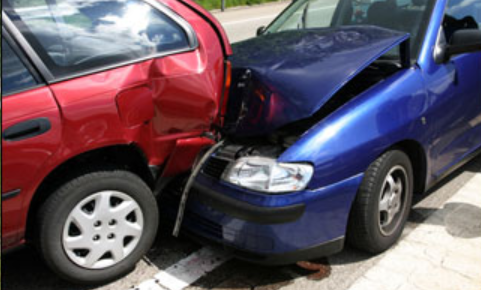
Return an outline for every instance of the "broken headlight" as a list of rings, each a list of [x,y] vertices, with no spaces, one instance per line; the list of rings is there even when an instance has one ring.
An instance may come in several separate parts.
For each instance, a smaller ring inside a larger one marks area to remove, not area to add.
[[[304,190],[311,179],[313,174],[313,166],[308,164],[286,163],[278,163],[275,159],[260,157],[247,157],[236,160],[224,173],[222,177],[223,180],[241,187],[263,192],[272,193],[279,193],[292,192]]]

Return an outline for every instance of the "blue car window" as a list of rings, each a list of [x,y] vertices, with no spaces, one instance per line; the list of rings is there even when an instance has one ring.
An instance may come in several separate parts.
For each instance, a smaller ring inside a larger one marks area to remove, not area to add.
[[[2,0],[3,7],[14,23],[38,53],[52,73],[57,79],[119,64],[156,56],[189,48],[190,44],[183,28],[159,10],[140,0],[58,0],[54,1],[40,0]]]
[[[11,94],[17,92],[23,91],[30,88],[34,87],[38,84],[30,72],[10,46],[2,37],[2,96]]]
[[[463,29],[481,29],[481,1],[463,0],[449,0],[448,5],[443,25],[444,30],[446,38],[449,41],[454,33],[458,30]]]

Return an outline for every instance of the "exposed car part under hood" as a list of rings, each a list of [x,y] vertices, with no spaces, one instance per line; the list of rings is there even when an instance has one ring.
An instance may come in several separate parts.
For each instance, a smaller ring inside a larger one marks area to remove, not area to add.
[[[233,80],[225,129],[227,134],[239,137],[257,136],[270,133],[286,124],[311,117],[318,111],[341,89],[352,79],[393,48],[400,45],[401,49],[401,64],[409,63],[409,34],[371,26],[352,26],[338,28],[289,31],[265,35],[234,45],[234,54],[231,59],[233,67]]]

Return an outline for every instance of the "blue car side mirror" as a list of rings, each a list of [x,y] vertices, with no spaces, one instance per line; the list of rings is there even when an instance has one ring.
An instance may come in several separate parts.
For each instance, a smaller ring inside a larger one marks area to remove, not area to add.
[[[475,29],[463,29],[455,32],[451,38],[449,43],[446,48],[445,53],[445,60],[449,60],[453,56],[462,54],[469,53],[481,52],[481,30]]]
[[[266,29],[266,27],[264,26],[262,26],[258,28],[256,32],[256,35],[259,36],[263,34],[264,34],[264,33]]]

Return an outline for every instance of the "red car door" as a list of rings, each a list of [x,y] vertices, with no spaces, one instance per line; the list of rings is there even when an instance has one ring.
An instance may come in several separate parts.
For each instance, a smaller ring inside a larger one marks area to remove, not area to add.
[[[203,133],[212,130],[212,124],[217,121],[222,94],[224,88],[226,67],[222,41],[209,23],[191,9],[176,1],[94,1],[86,5],[72,1],[60,1],[52,2],[41,0],[29,10],[14,1],[9,14],[15,26],[38,55],[52,76],[52,80],[48,80],[62,113],[64,144],[60,156],[70,157],[69,152],[80,152],[118,144],[119,140],[124,143],[133,144],[142,150],[150,166],[159,166],[169,160],[174,168],[164,170],[164,174],[174,175],[189,170],[197,153],[207,141],[201,140],[184,146],[198,148],[187,155],[177,152],[178,159],[172,161],[171,157],[180,139],[198,139]]]
[[[60,141],[61,129],[61,120],[58,106],[50,89],[42,83],[21,52],[10,42],[6,38],[5,31],[2,32],[2,149],[2,248],[9,248],[13,242],[17,242],[17,237],[22,234],[23,228],[19,226],[20,221],[19,217],[25,209],[22,205],[24,196],[36,187],[32,182],[34,174],[38,174],[40,169],[47,159],[54,155]]]

